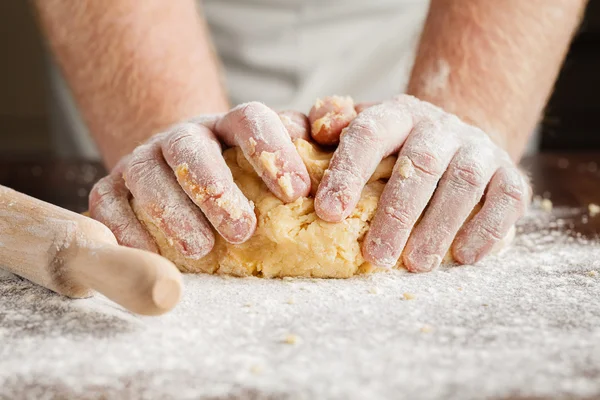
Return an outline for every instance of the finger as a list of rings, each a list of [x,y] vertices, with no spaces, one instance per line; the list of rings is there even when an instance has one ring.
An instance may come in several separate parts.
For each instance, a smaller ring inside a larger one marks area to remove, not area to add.
[[[513,225],[526,212],[530,190],[524,176],[515,168],[500,168],[492,178],[482,209],[460,230],[452,246],[452,252],[455,259],[459,262],[465,264],[473,264],[480,260],[494,249],[495,245],[503,240],[509,233]]]
[[[289,110],[277,112],[290,137],[293,141],[297,139],[310,140],[310,127],[309,122],[307,116],[302,113]]]
[[[425,272],[431,270],[439,265],[450,247],[457,232],[466,220],[473,209],[481,199],[488,183],[497,167],[495,162],[489,162],[496,158],[491,150],[486,151],[487,147],[473,144],[461,148],[451,161],[439,184],[430,204],[423,217],[411,234],[402,257],[407,269],[414,272]]]
[[[361,113],[362,111],[375,105],[381,104],[381,102],[363,102],[355,105],[355,110],[357,114]]]
[[[288,110],[278,112],[279,117],[287,130],[289,135],[292,140],[299,139],[310,140],[310,127],[307,116],[300,112]],[[226,115],[226,113],[220,113],[216,114],[203,115],[192,118],[187,122],[194,124],[201,125],[212,131],[215,130],[216,123]]]
[[[217,122],[225,116],[225,113],[218,113],[216,114],[206,114],[195,117],[188,120],[187,122],[194,124],[201,125],[207,128],[212,131],[214,131]]]
[[[265,105],[257,102],[253,102],[237,106],[216,123],[215,132],[226,144],[231,146],[238,145],[247,159],[271,191],[283,201],[290,202],[302,196],[307,196],[310,191],[311,184],[309,175],[303,162],[296,150],[285,127],[277,114]]]
[[[315,199],[315,209],[319,217],[328,222],[339,222],[350,214],[358,202],[362,189],[378,165],[382,158],[397,150],[404,141],[413,126],[413,121],[411,115],[398,108],[392,103],[383,104],[369,108],[355,118],[349,126],[331,160],[329,168],[325,173],[317,191]]]
[[[165,136],[161,135],[147,144],[138,147],[132,154],[125,166],[123,176],[127,186],[141,208],[150,218],[157,227],[176,248],[179,252],[188,258],[198,259],[207,254],[212,248],[214,244],[214,235],[206,219],[198,208],[191,201],[179,185],[172,171],[162,157],[160,142]]]
[[[114,234],[119,244],[126,246],[159,253],[157,246],[153,238],[137,218],[131,207],[129,202],[130,194],[121,175],[121,171],[118,165],[111,174],[101,179],[95,184],[90,193],[89,200],[89,211],[91,217],[107,226]]]
[[[392,174],[383,191],[376,213],[365,238],[362,249],[365,260],[375,265],[383,267],[390,267],[396,264],[415,224],[430,200],[440,179],[447,168],[458,147],[458,143],[453,134],[444,130],[444,126],[437,122],[423,121],[416,125],[400,152]]]
[[[221,154],[221,146],[212,132],[203,126],[187,123],[174,127],[161,143],[164,158],[174,172],[178,182],[193,202],[198,205],[213,226],[225,240],[231,243],[242,243],[250,237],[256,228],[256,217],[249,202],[234,182],[231,172]]]
[[[308,116],[311,128],[311,135],[316,142],[323,145],[334,145],[338,143],[343,129],[356,117],[357,113],[354,107],[354,103],[351,97],[333,96],[318,99],[315,104],[311,109]]]

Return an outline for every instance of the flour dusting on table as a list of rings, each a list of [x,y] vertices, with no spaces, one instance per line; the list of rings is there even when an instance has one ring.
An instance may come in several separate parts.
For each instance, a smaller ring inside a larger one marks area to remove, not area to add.
[[[342,280],[270,280],[255,278],[240,279],[206,275],[186,276],[183,301],[171,314],[157,318],[136,317],[101,297],[71,301],[9,274],[0,274],[0,398],[191,398],[229,399],[322,398],[349,399],[372,398],[468,399],[481,398],[600,398],[600,242],[569,234],[569,219],[581,218],[581,210],[554,207],[551,214],[536,208],[519,225],[520,234],[510,250],[474,266],[442,268],[424,275],[398,271]]]

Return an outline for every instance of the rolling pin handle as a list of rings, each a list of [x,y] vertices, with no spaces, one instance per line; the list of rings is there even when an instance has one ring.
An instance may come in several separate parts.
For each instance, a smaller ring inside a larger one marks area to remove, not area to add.
[[[172,262],[156,254],[141,250],[109,244],[94,248],[80,247],[75,256],[68,261],[67,267],[80,284],[91,288],[104,295],[111,300],[136,313],[144,315],[160,315],[172,309],[180,300],[182,289],[182,276]]]

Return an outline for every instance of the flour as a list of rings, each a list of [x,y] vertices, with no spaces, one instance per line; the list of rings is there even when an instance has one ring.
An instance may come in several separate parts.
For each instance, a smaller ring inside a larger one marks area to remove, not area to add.
[[[101,297],[71,301],[10,275],[0,273],[0,398],[157,398],[200,399],[417,398],[422,399],[599,398],[600,390],[600,241],[571,234],[569,227],[585,210],[556,207],[548,214],[536,206],[520,224],[516,242],[505,254],[488,258],[476,266],[442,268],[423,275],[394,271],[344,280],[227,278],[206,275],[186,276],[183,301],[172,313],[160,318],[135,317]]]
[[[422,91],[427,97],[432,98],[438,96],[442,93],[447,90],[451,72],[450,64],[444,59],[438,59],[428,74],[424,74],[425,77],[421,80]]]

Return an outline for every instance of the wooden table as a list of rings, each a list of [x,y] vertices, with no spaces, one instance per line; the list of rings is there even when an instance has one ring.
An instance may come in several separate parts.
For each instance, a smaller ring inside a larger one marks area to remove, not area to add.
[[[522,165],[531,174],[534,192],[537,196],[549,197],[555,206],[577,207],[582,209],[581,214],[567,221],[573,231],[589,238],[600,235],[600,217],[586,219],[581,217],[587,213],[589,204],[600,204],[600,153],[596,152],[588,153],[545,153],[529,157],[523,160]]]
[[[88,209],[87,198],[90,190],[95,182],[106,174],[101,164],[96,162],[48,160],[40,161],[27,160],[29,161],[12,160],[10,161],[0,161],[0,184],[77,212],[82,212]],[[555,206],[581,207],[583,214],[590,203],[600,204],[600,152],[588,153],[547,153],[531,156],[523,160],[522,166],[531,174],[535,194],[541,196],[550,198]],[[600,234],[600,218],[591,219],[586,223],[580,217],[568,222],[573,230],[587,237],[591,237]]]

